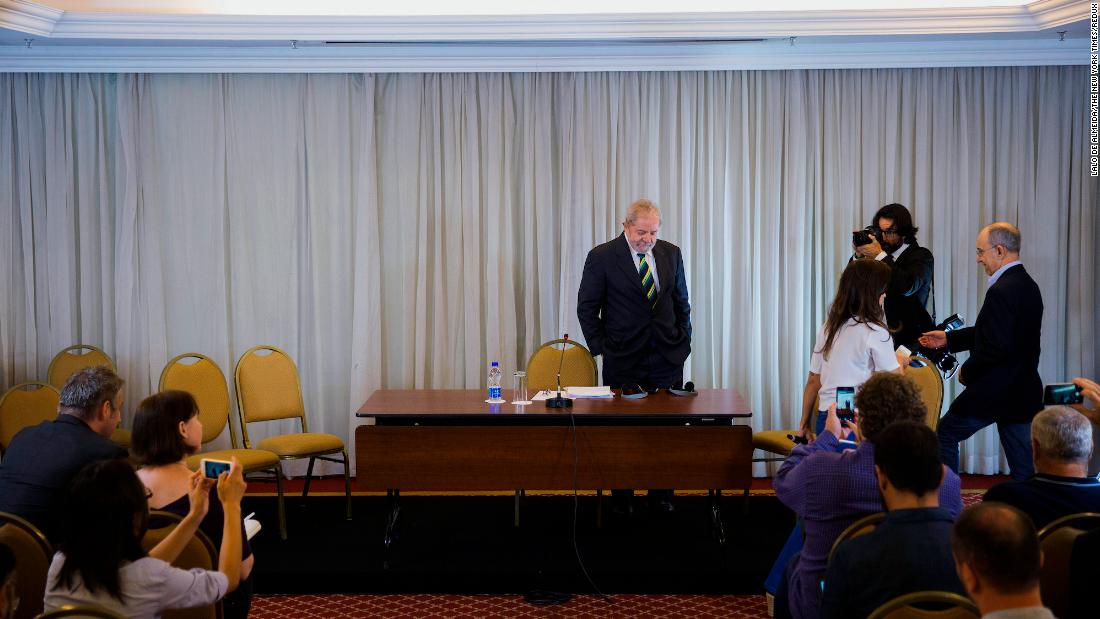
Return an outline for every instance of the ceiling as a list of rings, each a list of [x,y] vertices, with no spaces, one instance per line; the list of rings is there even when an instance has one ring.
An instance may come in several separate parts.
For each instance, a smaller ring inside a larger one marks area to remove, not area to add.
[[[397,3],[315,0],[307,3],[284,0],[0,0],[0,71],[221,72],[674,70],[1088,64],[1089,2],[1082,0],[901,0],[818,2],[807,0],[772,0],[768,2],[620,0],[407,0]]]

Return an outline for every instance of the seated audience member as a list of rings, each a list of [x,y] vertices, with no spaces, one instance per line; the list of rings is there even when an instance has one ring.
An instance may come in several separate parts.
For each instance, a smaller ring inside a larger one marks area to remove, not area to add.
[[[189,492],[190,510],[182,523],[147,555],[140,544],[148,525],[147,490],[128,463],[119,459],[92,463],[78,473],[69,488],[63,522],[62,541],[49,569],[44,604],[47,612],[68,605],[92,605],[102,607],[130,618],[157,618],[166,609],[195,607],[212,604],[237,587],[239,581],[241,533],[240,501],[246,487],[239,465],[235,460],[230,471],[221,475],[217,482],[217,492],[225,512],[217,571],[179,569],[170,565],[194,535],[206,511],[210,480],[194,476]]]
[[[56,419],[23,429],[14,436],[0,464],[0,510],[18,515],[32,522],[52,541],[56,538],[60,503],[66,486],[79,470],[92,461],[127,457],[126,451],[108,439],[121,421],[120,411],[123,401],[123,381],[111,370],[103,366],[82,369],[70,376],[61,390],[59,412]]]
[[[939,460],[939,443],[935,432],[924,424],[906,421],[889,425],[877,435],[874,452],[875,474],[888,514],[873,532],[845,542],[839,546],[826,571],[821,611],[822,618],[866,617],[882,604],[901,595],[917,591],[938,590],[966,594],[954,570],[950,541],[953,516],[939,505],[939,490],[946,469]]]
[[[911,380],[896,374],[879,372],[865,382],[855,401],[858,410],[854,434],[860,441],[857,447],[838,453],[840,435],[847,435],[835,413],[835,406],[830,406],[824,431],[809,445],[797,445],[777,473],[774,482],[777,497],[801,518],[805,533],[805,541],[801,552],[793,556],[787,567],[788,577],[781,583],[775,602],[776,616],[818,617],[820,601],[820,580],[824,574],[828,554],[838,535],[860,517],[883,510],[884,506],[874,471],[875,443],[880,433],[890,424],[901,421],[923,422],[926,412],[917,387]],[[959,476],[947,470],[939,494],[940,505],[953,516],[962,510]]]
[[[1030,516],[1036,528],[1040,529],[1060,517],[1081,512],[1100,512],[1100,482],[1094,477],[1087,477],[1087,467],[1093,447],[1091,424],[1087,418],[1067,406],[1051,406],[1036,415],[1031,424],[1031,445],[1036,474],[1024,481],[1009,481],[994,486],[984,496],[983,501],[996,501],[1012,505]]]
[[[0,542],[0,619],[9,619],[13,617],[18,603],[16,584],[16,558],[10,547]]]
[[[951,544],[958,574],[969,596],[987,619],[1053,619],[1054,615],[1042,606],[1039,582],[1042,558],[1035,527],[1027,516],[1012,506],[988,501],[967,509],[959,518],[952,530]]]
[[[137,475],[152,493],[149,501],[150,509],[172,512],[184,517],[190,510],[189,490],[199,472],[193,472],[186,466],[186,458],[201,449],[203,428],[196,402],[189,393],[182,391],[165,391],[150,396],[141,402],[135,417],[131,448],[134,459],[141,467]],[[247,618],[251,600],[252,581],[250,577],[254,562],[251,548],[242,528],[241,583],[237,589],[225,597],[223,603],[225,619]],[[216,545],[220,544],[224,518],[221,504],[215,491],[211,488],[207,513],[199,527]]]

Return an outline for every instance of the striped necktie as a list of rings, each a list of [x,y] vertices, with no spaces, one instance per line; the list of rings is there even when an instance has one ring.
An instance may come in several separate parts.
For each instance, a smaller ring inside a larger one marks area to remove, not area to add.
[[[644,253],[637,253],[640,260],[639,269],[642,285],[647,297],[651,302],[651,306],[655,306],[657,293],[655,285],[654,279]]]

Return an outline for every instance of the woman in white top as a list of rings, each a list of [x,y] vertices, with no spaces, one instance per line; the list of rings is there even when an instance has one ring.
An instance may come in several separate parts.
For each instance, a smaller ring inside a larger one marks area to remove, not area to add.
[[[70,485],[64,519],[62,541],[49,569],[44,604],[46,612],[68,605],[90,605],[105,608],[130,618],[158,618],[165,609],[204,606],[215,602],[237,587],[240,578],[241,528],[240,503],[246,487],[239,465],[234,458],[232,468],[217,480],[217,490],[225,515],[217,571],[197,569],[185,570],[169,566],[194,534],[207,509],[207,496],[212,483],[196,472],[191,481],[189,513],[170,535],[146,555],[140,544],[148,525],[147,491],[129,463],[123,460],[92,462],[79,472]]]
[[[872,259],[858,259],[849,263],[841,275],[836,296],[830,308],[827,319],[818,332],[811,359],[810,371],[804,388],[800,432],[803,437],[810,439],[822,431],[827,410],[836,400],[837,387],[858,387],[876,371],[891,371],[902,374],[909,357],[894,352],[891,334],[886,324],[883,305],[891,274],[890,266]],[[812,415],[815,402],[821,396],[817,416]]]

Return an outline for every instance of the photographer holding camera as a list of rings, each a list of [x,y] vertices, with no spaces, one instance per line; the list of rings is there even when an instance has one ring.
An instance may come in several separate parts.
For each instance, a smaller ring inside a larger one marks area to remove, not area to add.
[[[932,330],[934,323],[926,308],[929,295],[932,288],[934,258],[932,252],[916,243],[917,228],[913,226],[912,218],[907,208],[900,204],[894,203],[882,207],[876,213],[870,227],[852,234],[856,257],[879,260],[891,268],[891,277],[884,306],[887,324],[893,335],[894,346],[903,345],[912,350],[916,350],[917,339],[923,332]]]
[[[920,337],[920,345],[930,348],[948,347],[952,351],[970,350],[970,357],[961,367],[960,380],[966,387],[953,402],[937,428],[943,462],[957,473],[959,468],[959,443],[990,424],[996,423],[1013,480],[1028,479],[1034,472],[1031,456],[1030,422],[1043,407],[1043,385],[1038,371],[1043,304],[1040,289],[1019,261],[1020,232],[1013,224],[997,222],[984,227],[976,239],[976,259],[989,277],[989,286],[974,326],[949,332],[937,330],[927,332]]]

